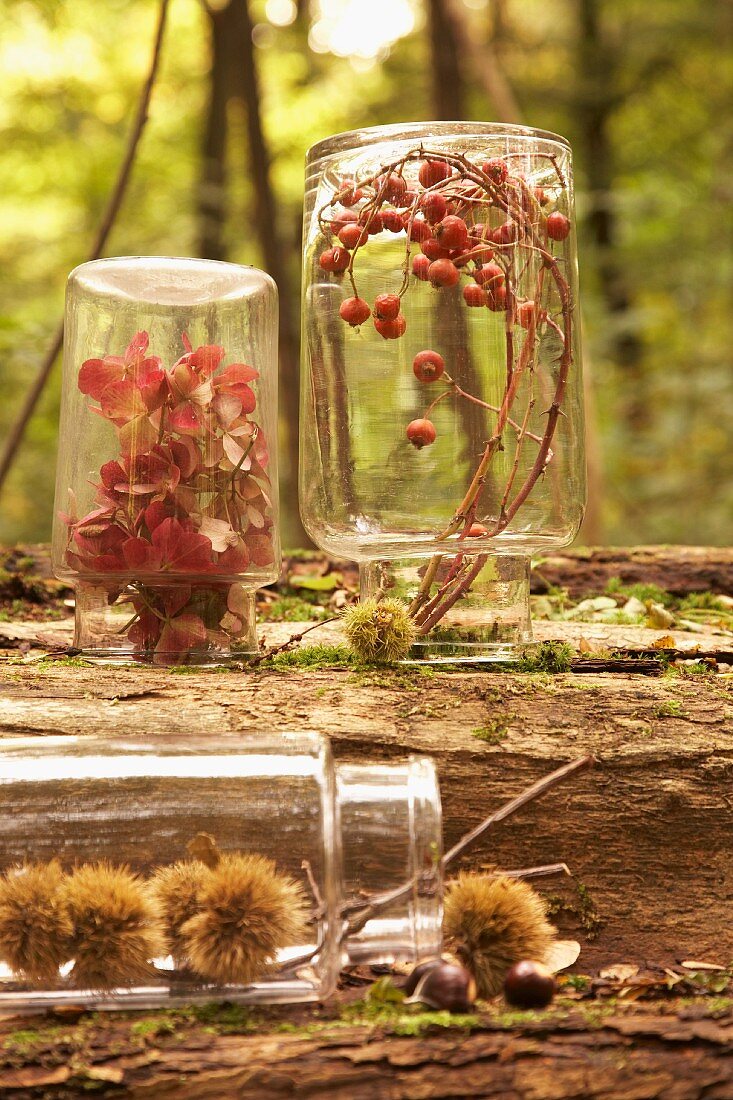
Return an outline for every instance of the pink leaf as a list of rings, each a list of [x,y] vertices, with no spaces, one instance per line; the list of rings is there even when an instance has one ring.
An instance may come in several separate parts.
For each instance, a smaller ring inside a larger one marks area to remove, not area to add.
[[[169,427],[174,431],[180,434],[189,435],[199,435],[203,430],[203,425],[200,414],[190,402],[185,402],[176,406],[169,415],[168,420]]]
[[[249,551],[252,564],[262,567],[266,566],[274,562],[274,551],[270,535],[262,532],[251,530],[246,534],[246,541]]]

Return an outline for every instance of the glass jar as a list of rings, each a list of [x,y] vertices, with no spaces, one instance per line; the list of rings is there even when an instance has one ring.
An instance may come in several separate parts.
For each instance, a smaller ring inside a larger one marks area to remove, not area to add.
[[[95,261],[76,268],[69,276],[66,307],[63,381],[53,540],[53,565],[56,575],[76,588],[76,646],[87,655],[168,664],[209,663],[256,650],[254,591],[278,578],[280,554],[277,515],[277,291],[268,274],[229,263],[184,258],[126,257]]]
[[[0,1010],[17,1011],[70,1003],[99,1008],[146,1008],[223,999],[245,1003],[310,1001],[328,996],[343,965],[413,961],[440,953],[442,909],[440,796],[432,760],[414,756],[393,765],[334,765],[327,739],[317,734],[293,734],[195,739],[118,740],[109,738],[41,737],[15,739],[0,746],[0,788],[4,794],[0,830]],[[257,928],[256,906],[268,917],[257,970],[242,975],[241,960],[254,958],[247,928]],[[370,918],[362,910],[369,894],[395,890],[393,902]],[[209,938],[218,950],[205,953]]]
[[[523,127],[469,122],[408,124],[355,131],[327,139],[310,149],[306,166],[301,433],[301,510],[306,530],[321,548],[361,563],[362,593],[400,595],[410,604],[419,638],[413,654],[425,658],[504,659],[516,644],[530,639],[529,558],[572,543],[582,519],[585,499],[584,439],[571,153],[564,138]]]

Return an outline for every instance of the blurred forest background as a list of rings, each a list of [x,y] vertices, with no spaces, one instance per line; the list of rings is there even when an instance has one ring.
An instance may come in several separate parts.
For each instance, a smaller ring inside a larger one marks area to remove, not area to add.
[[[298,315],[303,158],[308,145],[333,132],[382,123],[435,118],[517,121],[565,134],[575,149],[582,303],[589,387],[589,451],[593,497],[581,541],[623,544],[662,542],[725,544],[733,529],[733,221],[730,216],[733,193],[733,2],[727,0],[231,0],[169,0],[157,81],[124,200],[104,249],[106,255],[143,254],[202,255],[266,267],[281,288],[283,512],[286,545],[301,542],[296,493]],[[4,20],[0,39],[2,156],[0,160],[0,385],[0,441],[7,440],[60,320],[67,271],[87,258],[120,167],[150,63],[161,4],[155,0],[0,0]],[[47,540],[51,524],[60,374],[57,361],[0,496],[0,541]]]

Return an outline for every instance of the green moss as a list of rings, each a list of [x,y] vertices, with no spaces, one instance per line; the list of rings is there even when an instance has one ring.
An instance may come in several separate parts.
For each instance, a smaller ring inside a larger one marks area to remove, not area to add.
[[[175,1018],[163,1015],[140,1020],[132,1024],[130,1031],[131,1037],[143,1038],[175,1033],[177,1026],[177,1022]]]
[[[206,1030],[221,1034],[230,1034],[251,1032],[266,1023],[246,1006],[224,1002],[194,1006],[186,1010],[186,1015],[191,1019],[203,1025]]]
[[[46,671],[57,668],[88,668],[93,667],[93,662],[85,658],[78,656],[67,656],[69,657],[47,658],[41,658],[40,660],[33,662],[32,667],[37,670]]]
[[[666,608],[672,608],[675,603],[675,597],[667,591],[654,584],[638,583],[626,584],[618,577],[609,578],[606,588],[606,593],[613,596],[620,596],[628,599],[633,597],[643,602],[649,600],[661,604]]]
[[[564,673],[570,671],[573,654],[572,648],[568,643],[557,641],[547,641],[529,650],[519,660],[516,665],[517,670],[523,672],[543,672],[553,674]]]
[[[684,718],[687,714],[682,703],[678,700],[665,700],[653,709],[652,713],[655,718],[665,718],[669,717]]]
[[[262,618],[267,621],[319,621],[327,617],[328,613],[324,608],[313,601],[299,596],[284,596],[274,601],[265,608],[262,613]]]
[[[561,914],[567,914],[576,918],[583,929],[587,940],[594,940],[603,926],[604,922],[592,898],[587,886],[582,882],[575,880],[576,900],[572,901],[556,896],[547,897],[547,908],[548,916],[552,917]]]
[[[339,667],[352,667],[358,664],[358,660],[355,654],[345,645],[306,645],[293,650],[277,654],[262,664],[266,667],[268,665],[277,669],[284,670],[295,668],[313,669]]]
[[[502,715],[486,721],[483,725],[472,730],[472,736],[488,744],[497,745],[508,738],[508,727],[514,719],[514,715]]]

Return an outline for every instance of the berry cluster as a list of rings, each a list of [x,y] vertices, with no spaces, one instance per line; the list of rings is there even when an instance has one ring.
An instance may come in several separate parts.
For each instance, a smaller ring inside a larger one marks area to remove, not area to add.
[[[252,417],[257,401],[251,385],[259,371],[240,362],[224,366],[225,348],[207,344],[194,350],[184,333],[184,354],[166,371],[159,357],[148,354],[149,334],[140,331],[121,355],[85,360],[78,374],[78,387],[91,401],[90,409],[113,426],[120,453],[102,465],[96,486],[96,507],[79,519],[73,493],[69,513],[61,516],[68,528],[66,562],[78,575],[106,587],[110,604],[118,600],[131,604],[133,614],[124,631],[137,656],[161,663],[178,663],[231,643],[243,629],[242,589],[231,581],[251,566],[268,566],[274,559],[267,445],[262,431]]]

